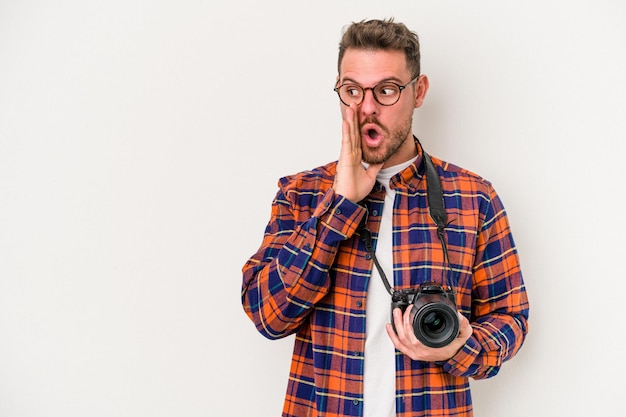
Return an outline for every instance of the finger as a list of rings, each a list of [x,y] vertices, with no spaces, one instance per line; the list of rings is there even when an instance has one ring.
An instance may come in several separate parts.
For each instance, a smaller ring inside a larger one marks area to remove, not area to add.
[[[403,316],[403,314],[400,308],[396,308],[393,312],[393,317],[396,333],[401,343],[405,343],[406,338],[406,334]]]
[[[346,115],[342,123],[342,144],[346,144],[351,146],[351,124],[350,120],[351,118],[348,113],[352,110],[348,108],[347,110],[346,108]]]
[[[413,308],[413,304],[410,304],[406,310],[402,318],[404,328],[404,332],[409,343],[415,343],[417,340],[413,327],[411,312]]]
[[[346,115],[342,122],[342,138],[340,154],[340,158],[345,164],[352,165],[353,155],[354,151],[353,150],[352,127],[351,116],[347,114],[353,111],[349,107],[346,111]]]
[[[358,117],[358,113],[357,109],[355,105],[351,105],[349,109],[349,113],[346,111],[346,115],[350,123],[351,132],[350,130],[352,145],[352,149],[354,153],[360,155],[361,147],[361,137],[359,129]]]
[[[473,328],[466,317],[459,312],[459,327],[460,329],[458,337],[467,340],[473,333]]]
[[[411,352],[410,346],[403,343],[394,331],[391,323],[387,323],[386,328],[387,332],[395,348],[399,351],[410,357],[410,358],[417,361],[418,357],[415,354]]]
[[[386,328],[388,334],[393,344],[398,350],[403,351],[405,350],[404,343],[402,339],[404,336],[404,332],[402,326],[402,313],[400,309],[396,308],[392,313],[393,326],[391,323],[387,323]]]

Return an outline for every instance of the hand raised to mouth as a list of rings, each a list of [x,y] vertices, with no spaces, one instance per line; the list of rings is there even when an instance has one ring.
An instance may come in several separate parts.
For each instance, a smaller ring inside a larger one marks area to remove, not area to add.
[[[374,186],[376,181],[376,177],[384,163],[376,164],[372,164],[366,169],[362,164],[362,152],[361,133],[359,127],[357,110],[355,105],[351,105],[345,112],[344,119],[342,125],[342,141],[340,154],[337,166],[337,171],[333,186],[334,191],[355,203],[360,201],[367,196]]]

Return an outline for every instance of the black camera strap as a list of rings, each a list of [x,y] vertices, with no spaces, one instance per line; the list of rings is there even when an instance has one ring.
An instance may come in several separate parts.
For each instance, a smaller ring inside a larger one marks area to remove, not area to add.
[[[423,147],[418,140],[418,143],[422,149],[422,156],[425,167],[425,171],[427,187],[427,198],[430,218],[434,221],[437,226],[437,235],[441,243],[444,256],[444,261],[447,267],[448,275],[445,283],[451,288],[449,280],[449,260],[447,246],[445,239],[444,229],[447,225],[447,214],[446,214],[442,188],[440,179],[436,169],[430,157],[425,151]],[[389,294],[393,296],[393,290],[375,254],[372,243],[372,237],[371,233],[364,224],[359,229],[360,237],[372,259],[382,279],[384,285]]]
[[[385,274],[383,269],[378,260],[375,254],[372,244],[372,238],[371,233],[368,228],[363,227],[360,231],[360,237],[365,245],[366,249],[371,256],[378,271],[382,279],[384,285],[387,291],[391,295],[393,295],[393,289],[390,284]]]
[[[437,226],[437,235],[442,247],[447,274],[446,277],[446,284],[451,290],[449,257],[444,230],[448,223],[441,183],[439,176],[429,155],[424,151],[422,146],[423,155],[425,166],[427,186],[427,196],[430,216]]]

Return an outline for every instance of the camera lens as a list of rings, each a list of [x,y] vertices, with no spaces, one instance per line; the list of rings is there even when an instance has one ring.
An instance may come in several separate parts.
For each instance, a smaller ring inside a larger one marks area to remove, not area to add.
[[[436,348],[446,346],[455,339],[458,334],[459,328],[458,314],[453,303],[448,300],[444,297],[438,294],[426,294],[416,302],[412,311],[413,329],[416,336],[424,345]]]
[[[442,332],[445,328],[445,318],[436,312],[429,312],[424,318],[422,322],[423,327],[425,331],[432,334],[436,334]]]

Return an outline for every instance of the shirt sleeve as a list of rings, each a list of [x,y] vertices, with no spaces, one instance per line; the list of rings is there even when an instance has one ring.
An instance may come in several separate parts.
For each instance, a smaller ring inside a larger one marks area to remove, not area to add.
[[[281,189],[273,201],[270,221],[267,226],[260,248],[243,266],[242,303],[245,311],[261,334],[270,339],[278,339],[296,332],[313,308],[331,289],[331,280],[328,273],[336,255],[340,243],[354,234],[365,213],[364,208],[335,193],[332,189],[327,190],[314,208],[299,206],[296,192]],[[303,221],[299,220],[308,209],[311,216]]]
[[[484,218],[478,237],[473,273],[471,319],[473,334],[462,349],[452,358],[444,364],[444,369],[451,374],[479,379],[488,378],[497,374],[503,362],[513,357],[521,347],[528,331],[529,304],[521,272],[519,258],[513,239],[505,210],[495,191],[491,188],[491,196],[480,209]]]

